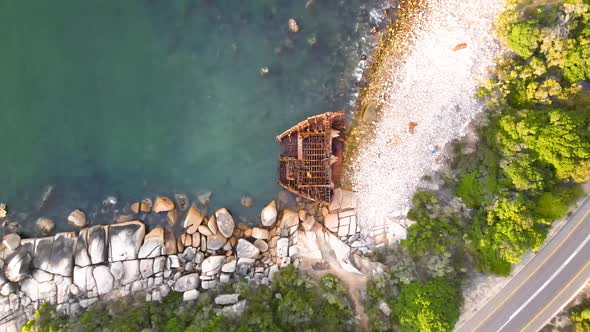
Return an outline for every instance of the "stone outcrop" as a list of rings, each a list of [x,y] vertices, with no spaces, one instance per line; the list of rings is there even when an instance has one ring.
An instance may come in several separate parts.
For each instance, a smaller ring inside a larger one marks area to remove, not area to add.
[[[173,290],[181,293],[184,301],[195,301],[200,293],[242,277],[255,284],[268,285],[280,268],[293,264],[297,266],[301,259],[322,260],[334,256],[338,264],[347,271],[358,272],[351,262],[351,256],[361,248],[348,245],[359,238],[351,218],[355,215],[354,200],[340,192],[339,203],[322,212],[320,207],[313,206],[304,213],[287,209],[278,213],[274,200],[261,211],[261,225],[253,228],[237,224],[227,209],[219,209],[208,219],[193,206],[188,208],[182,225],[184,232],[178,236],[157,226],[146,234],[146,226],[141,221],[130,221],[109,225],[84,228],[78,232],[59,233],[54,236],[35,239],[21,239],[19,245],[4,245],[0,257],[5,263],[0,279],[0,316],[10,313],[25,318],[30,318],[39,305],[45,301],[59,305],[57,309],[67,312],[76,308],[86,308],[100,299],[106,299],[144,291],[147,300],[159,301]],[[224,307],[219,311],[224,316],[235,317],[244,311],[247,303],[236,294],[223,294],[215,298],[216,304]],[[168,212],[174,210],[174,203],[160,196],[151,210],[155,212]],[[12,331],[9,326],[21,326],[26,320],[18,321],[0,321],[0,330]],[[19,300],[12,308],[7,304],[11,298]],[[144,204],[140,203],[136,210],[142,212]]]

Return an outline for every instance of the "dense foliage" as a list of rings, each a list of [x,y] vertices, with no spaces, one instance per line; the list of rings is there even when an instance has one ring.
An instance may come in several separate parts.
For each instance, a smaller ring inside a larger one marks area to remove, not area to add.
[[[487,125],[480,129],[480,146],[469,156],[457,154],[455,193],[472,212],[467,222],[456,222],[457,218],[450,215],[442,219],[433,214],[423,203],[426,193],[418,193],[414,200],[414,212],[409,216],[418,223],[409,228],[405,246],[418,256],[425,251],[457,250],[456,241],[448,241],[464,234],[469,245],[467,251],[476,258],[476,265],[481,271],[505,275],[510,274],[511,264],[518,263],[526,251],[538,249],[544,241],[548,230],[554,220],[564,217],[569,207],[581,193],[576,184],[590,180],[590,95],[582,82],[588,79],[589,62],[590,1],[569,0],[537,7],[521,1],[511,1],[499,20],[498,31],[501,38],[514,53],[500,59],[493,79],[480,88],[478,95],[485,100],[489,108]]]
[[[577,332],[590,331],[590,301],[587,300],[581,304],[571,309],[569,313],[569,318],[574,325]]]
[[[200,331],[237,331],[241,332],[258,331],[292,331],[296,330],[317,331],[354,331],[351,307],[346,297],[346,293],[337,278],[332,275],[327,275],[316,281],[306,276],[298,275],[293,266],[281,270],[275,277],[271,287],[253,287],[239,282],[226,287],[225,291],[230,292],[238,291],[247,302],[246,309],[242,315],[221,315],[218,306],[214,304],[212,294],[202,293],[194,303],[183,302],[181,294],[172,293],[161,302],[146,302],[132,303],[132,299],[125,299],[112,302],[98,302],[76,317],[63,316],[57,313],[54,306],[43,304],[36,313],[34,319],[28,322],[23,332],[48,331],[141,331],[145,329],[170,332],[179,331],[195,332]]]

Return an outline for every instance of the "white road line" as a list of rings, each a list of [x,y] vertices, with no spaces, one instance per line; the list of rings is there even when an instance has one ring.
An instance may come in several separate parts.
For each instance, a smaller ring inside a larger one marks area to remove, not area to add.
[[[526,302],[517,309],[509,318],[497,331],[498,332],[500,331],[516,316],[541,292],[565,267],[581,250],[590,240],[590,234],[585,239],[568,258],[551,276],[537,291],[528,298]]]

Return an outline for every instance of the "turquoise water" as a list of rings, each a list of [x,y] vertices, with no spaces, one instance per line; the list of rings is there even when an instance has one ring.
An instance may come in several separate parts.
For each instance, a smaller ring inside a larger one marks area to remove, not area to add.
[[[349,110],[350,95],[354,88],[353,71],[363,51],[359,41],[370,27],[368,11],[374,5],[368,0],[328,1],[306,1],[272,0],[231,1],[227,0],[144,1],[64,0],[49,1],[1,0],[0,5],[0,121],[1,127],[0,200],[9,203],[11,219],[20,222],[25,232],[32,233],[34,219],[40,216],[53,217],[59,229],[66,229],[65,216],[75,208],[86,209],[95,223],[109,222],[113,213],[101,211],[101,202],[107,196],[118,197],[117,209],[122,212],[128,202],[159,194],[186,193],[192,200],[198,192],[213,191],[211,207],[224,206],[243,218],[254,220],[260,207],[276,196],[276,135],[307,116],[327,111]],[[42,211],[36,208],[43,191],[53,185],[50,203]],[[245,194],[254,198],[255,208],[248,209],[240,207],[240,197]],[[296,18],[302,30],[290,34],[287,22],[292,17]],[[270,71],[266,77],[260,77],[260,68],[266,66]]]

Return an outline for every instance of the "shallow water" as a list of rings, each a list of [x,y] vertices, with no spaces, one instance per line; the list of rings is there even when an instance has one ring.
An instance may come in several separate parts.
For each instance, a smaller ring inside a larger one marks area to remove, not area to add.
[[[9,203],[10,219],[21,223],[24,233],[32,236],[34,220],[41,215],[53,218],[59,229],[66,229],[65,216],[75,208],[85,209],[96,223],[111,222],[113,211],[101,213],[101,202],[107,195],[118,197],[117,211],[122,211],[128,202],[159,194],[186,193],[192,201],[198,192],[213,191],[211,207],[226,206],[236,215],[255,221],[258,209],[278,193],[275,170],[278,147],[274,141],[275,135],[308,116],[327,111],[348,110],[350,96],[354,89],[353,71],[367,43],[360,40],[370,28],[369,13],[377,0],[314,1],[306,8],[305,1],[274,0],[238,1],[221,0],[149,1],[5,0],[0,3],[0,39],[3,43],[0,55],[0,136],[2,159],[0,163],[0,201]],[[49,185],[54,187],[49,203],[41,210],[37,209],[41,195]],[[240,197],[246,194],[254,198],[255,208],[247,209],[240,207]],[[302,29],[296,34],[288,32],[288,20],[295,17]],[[261,78],[259,71],[265,65],[271,70],[267,76]]]

